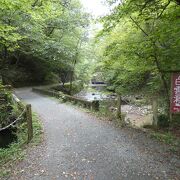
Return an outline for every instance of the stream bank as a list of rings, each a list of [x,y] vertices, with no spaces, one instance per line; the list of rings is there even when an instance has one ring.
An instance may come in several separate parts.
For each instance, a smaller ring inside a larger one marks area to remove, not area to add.
[[[122,103],[121,110],[124,115],[122,116],[125,117],[125,124],[134,127],[142,128],[146,126],[152,125],[153,121],[152,108],[152,106],[147,103],[145,103],[143,97],[138,95],[133,95],[135,96],[130,95],[132,96],[122,96]],[[87,101],[91,102],[94,101],[99,101],[99,111],[106,116],[108,116],[112,119],[116,119],[117,118],[116,114],[117,110],[117,97],[116,93],[112,92],[106,90],[106,84],[90,84],[89,86],[84,89],[80,88],[79,89],[79,93],[78,91],[74,91],[73,97]],[[62,88],[62,85],[56,85],[49,88],[49,89],[59,93],[63,92],[66,94],[68,90],[67,85]],[[79,88],[75,88],[76,90]]]
[[[151,105],[145,104],[140,102],[143,101],[143,97],[135,96],[122,96],[122,101],[121,110],[124,115],[125,113],[125,123],[128,125],[135,127],[141,128],[148,125],[152,125],[153,120],[152,109]],[[83,90],[77,94],[73,95],[76,97],[81,98],[88,101],[98,100],[100,103],[100,110],[103,114],[107,116],[108,115],[112,118],[116,118],[117,106],[117,96],[115,93],[100,89],[94,88],[88,88],[84,90]]]

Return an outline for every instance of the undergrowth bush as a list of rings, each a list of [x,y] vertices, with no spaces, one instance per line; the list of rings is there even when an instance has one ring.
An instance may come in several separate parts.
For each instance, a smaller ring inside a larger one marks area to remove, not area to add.
[[[70,94],[70,83],[65,83],[63,87],[63,85],[58,85],[54,87],[52,87],[52,89],[57,91],[61,91],[66,94]],[[73,95],[78,93],[79,92],[83,89],[83,84],[82,84],[78,82],[73,82],[72,90],[71,94]]]
[[[11,168],[15,163],[17,161],[23,159],[26,153],[25,150],[27,139],[27,125],[25,122],[18,126],[16,134],[17,134],[17,141],[9,145],[9,148],[0,148],[0,179],[5,176],[8,176],[10,172]],[[42,139],[42,126],[37,115],[35,114],[33,114],[33,138],[30,144],[31,146],[36,145],[40,143]]]
[[[10,91],[5,88],[1,83],[0,85],[0,128],[1,128],[7,125],[15,118],[15,114],[13,112],[13,106],[11,102],[11,98],[12,96]]]
[[[164,128],[169,127],[169,120],[167,116],[168,115],[160,114],[158,117],[158,127]]]

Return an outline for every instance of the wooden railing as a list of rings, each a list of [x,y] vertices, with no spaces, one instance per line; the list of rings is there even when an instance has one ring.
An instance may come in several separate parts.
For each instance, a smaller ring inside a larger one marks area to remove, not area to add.
[[[28,143],[32,140],[33,136],[33,128],[32,119],[32,115],[31,104],[25,104],[21,102],[15,94],[14,95],[13,93],[12,98],[13,103],[17,105],[18,109],[24,112],[24,114],[23,114],[25,118],[25,120],[27,124],[27,143]]]
[[[93,101],[89,101],[82,99],[72,96],[65,94],[63,94],[63,98],[67,101],[72,101],[76,103],[80,103],[83,104],[84,107],[89,108],[93,110],[98,111],[99,109],[99,101],[95,100]],[[57,98],[61,98],[61,94],[57,92],[47,89],[43,88],[33,88],[32,90],[35,92],[41,93],[47,95],[52,96]]]
[[[17,122],[21,120],[25,120],[27,124],[27,143],[28,143],[32,140],[33,136],[33,132],[32,115],[31,104],[25,104],[20,101],[16,95],[12,93],[12,98],[11,100],[13,104],[17,106],[18,110],[21,112],[19,116],[12,122],[6,126],[0,129],[0,131],[2,131],[11,127],[11,126],[15,126],[13,125],[17,124]],[[12,91],[12,87],[8,85],[9,86],[4,86],[4,90],[5,89],[9,91]]]

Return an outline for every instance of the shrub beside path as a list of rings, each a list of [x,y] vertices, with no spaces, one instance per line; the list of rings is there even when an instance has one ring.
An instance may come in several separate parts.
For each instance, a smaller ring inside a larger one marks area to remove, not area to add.
[[[140,131],[126,128],[121,129],[114,127],[112,123],[100,120],[97,118],[73,106],[61,103],[54,99],[32,92],[30,88],[25,88],[23,89],[17,89],[16,94],[24,101],[32,104],[33,110],[38,113],[42,120],[45,134],[44,141],[40,146],[31,149],[28,153],[27,157],[14,168],[10,180],[68,180],[74,179],[81,180],[129,180],[172,179],[180,179],[179,169],[180,165],[179,157],[170,151],[169,147],[149,138],[148,135]]]

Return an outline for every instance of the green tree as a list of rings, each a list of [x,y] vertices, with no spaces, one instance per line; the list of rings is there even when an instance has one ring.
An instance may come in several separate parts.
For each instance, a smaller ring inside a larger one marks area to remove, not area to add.
[[[62,72],[71,72],[72,66],[77,53],[77,44],[84,35],[85,29],[88,24],[88,14],[84,13],[78,0],[56,0],[52,1],[48,0],[18,0],[12,1],[8,0],[4,0],[1,7],[0,30],[0,48],[2,55],[0,60],[1,64],[1,74],[6,77],[12,76],[9,70],[13,68],[15,73],[16,74],[22,73],[34,75],[38,71],[39,76],[44,77],[50,72],[54,72],[58,74],[62,74]],[[24,66],[22,70],[18,67]],[[26,77],[31,81],[31,77]],[[17,76],[15,74],[14,78],[14,80]],[[42,77],[38,79],[42,81]],[[37,80],[37,77],[33,78]]]
[[[180,36],[179,27],[180,23],[179,19],[179,15],[180,10],[178,1],[162,0],[142,0],[138,1],[132,0],[125,0],[115,5],[115,6],[111,14],[105,17],[101,20],[104,24],[104,29],[99,34],[99,40],[104,50],[103,52],[104,58],[102,68],[104,68],[107,75],[108,81],[112,84],[113,88],[121,92],[127,93],[140,92],[152,97],[155,96],[160,96],[167,101],[165,107],[169,107],[170,85],[170,74],[166,72],[169,71],[180,70],[179,51],[180,44],[179,43],[179,34]],[[111,4],[117,3],[117,1],[107,1]],[[169,109],[165,112],[168,113]]]

